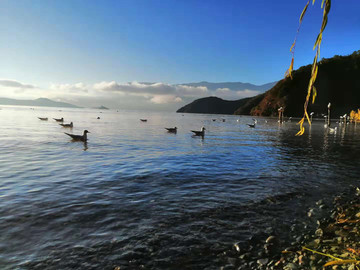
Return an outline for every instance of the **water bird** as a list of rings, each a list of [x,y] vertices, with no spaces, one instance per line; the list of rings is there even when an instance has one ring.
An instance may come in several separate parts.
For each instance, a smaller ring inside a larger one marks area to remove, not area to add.
[[[69,136],[75,141],[81,141],[86,142],[87,140],[87,133],[91,133],[87,130],[84,130],[83,135],[77,135],[66,133],[65,134]]]
[[[211,120],[215,122],[216,120],[217,119],[213,119]]]
[[[61,119],[56,118],[52,118],[56,121],[59,122],[64,122],[64,118],[59,118]]]
[[[46,118],[40,117],[37,118],[43,121],[47,121],[48,120],[47,116]]]
[[[206,130],[203,126],[200,131],[196,131],[192,130],[190,131],[194,133],[194,136],[202,136],[202,138],[205,134],[205,130]]]
[[[71,124],[58,124],[61,125],[62,127],[69,128],[73,128],[73,122],[69,123]]]
[[[97,117],[97,119],[100,119],[100,117]]]
[[[333,128],[329,128],[329,133],[336,133],[337,129],[337,127]]]
[[[222,119],[222,122],[225,122],[226,120],[227,119]]]
[[[164,128],[170,133],[177,133],[177,127],[173,127],[175,128]]]
[[[246,124],[251,128],[255,128],[257,121],[257,120],[253,118],[254,119],[252,119],[254,123],[252,124]]]
[[[145,122],[147,122],[147,119],[140,119],[140,121]]]

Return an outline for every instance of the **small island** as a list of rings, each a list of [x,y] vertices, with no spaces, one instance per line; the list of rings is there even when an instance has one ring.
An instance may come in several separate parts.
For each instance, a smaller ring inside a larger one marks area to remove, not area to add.
[[[102,105],[98,107],[94,107],[93,109],[107,110],[108,110],[110,109]]]

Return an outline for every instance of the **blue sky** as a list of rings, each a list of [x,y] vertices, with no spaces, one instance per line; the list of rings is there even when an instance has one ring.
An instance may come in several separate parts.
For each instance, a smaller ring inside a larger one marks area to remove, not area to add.
[[[218,82],[235,81],[263,84],[281,79],[289,65],[291,57],[289,49],[295,36],[298,25],[298,18],[307,1],[263,0],[244,1],[182,0],[138,0],[96,1],[74,0],[70,1],[2,0],[0,4],[0,60],[0,79],[12,80],[24,85],[34,85],[30,90],[23,87],[11,93],[23,98],[38,95],[61,98],[60,91],[68,94],[68,100],[83,98],[90,100],[92,95],[99,95],[100,84],[110,90],[113,85],[123,99],[148,101],[156,95],[144,90],[131,94],[131,87],[126,91],[121,91],[122,85],[131,82],[154,82],[167,85],[180,83],[204,81]],[[320,57],[349,54],[360,49],[360,0],[337,1],[333,0],[328,25],[324,34]],[[314,6],[310,6],[304,20],[298,40],[295,55],[295,68],[311,63],[314,55],[312,48],[321,24],[322,12],[320,8],[321,0],[317,0]],[[167,101],[177,102],[185,99],[175,91]],[[101,97],[114,99],[109,91]],[[164,96],[165,92],[161,89],[160,94]]]

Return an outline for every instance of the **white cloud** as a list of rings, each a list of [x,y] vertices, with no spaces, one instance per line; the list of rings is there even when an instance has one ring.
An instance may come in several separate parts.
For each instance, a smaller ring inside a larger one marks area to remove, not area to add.
[[[183,97],[201,97],[209,95],[207,87],[199,86],[173,85],[168,84],[159,82],[160,83],[145,83],[133,82],[121,84],[114,81],[108,82],[104,81],[93,85],[93,88],[100,91],[116,93],[121,93],[130,95],[141,96],[148,99],[153,103],[160,104],[179,102],[181,102]]]
[[[250,97],[260,94],[260,91],[252,90],[244,89],[246,90],[241,90],[237,91],[231,90],[228,88],[217,88],[213,93],[214,96],[217,96],[224,99],[228,99],[233,100]]]
[[[155,95],[157,96],[153,96],[150,100],[150,102],[157,104],[164,104],[175,103],[182,102],[182,99],[179,97],[178,97],[171,95]]]
[[[51,90],[55,90],[75,92],[88,92],[88,88],[87,85],[81,82],[73,84],[56,84],[52,83],[50,84],[50,88]]]
[[[29,84],[24,84],[14,80],[0,79],[0,85],[5,87],[21,89],[32,89],[37,88],[33,85]]]
[[[116,92],[122,92],[132,94],[150,94],[148,95],[155,94],[161,95],[176,94],[189,95],[191,96],[205,93],[208,91],[206,87],[200,86],[198,87],[182,85],[172,85],[164,83],[158,82],[160,83],[146,83],[132,82],[128,83],[120,84],[114,81],[108,82],[103,81],[94,85],[94,89],[105,91]]]
[[[81,82],[71,84],[67,83],[52,83],[47,87],[40,88],[33,85],[22,83],[14,80],[0,79],[1,96],[6,97],[25,99],[32,99],[42,97],[46,97],[52,99],[71,103],[82,106],[98,106],[99,104],[112,107],[140,108],[154,108],[152,104],[160,104],[159,108],[164,108],[173,109],[175,103],[185,103],[193,101],[195,99],[210,96],[217,96],[227,100],[231,100],[254,96],[260,93],[259,91],[249,90],[240,90],[225,88],[219,88],[215,90],[211,90],[205,86],[181,85],[173,85],[161,82],[153,83],[143,83],[139,82],[119,83],[115,81],[104,81],[94,84],[88,84]]]

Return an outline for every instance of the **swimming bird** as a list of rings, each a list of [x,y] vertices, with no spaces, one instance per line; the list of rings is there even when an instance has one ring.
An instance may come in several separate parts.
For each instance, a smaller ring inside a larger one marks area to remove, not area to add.
[[[216,120],[217,119],[213,119],[211,120],[215,122]]]
[[[69,123],[71,124],[58,124],[61,125],[62,127],[69,128],[73,128],[73,122]]]
[[[203,127],[202,126],[201,131],[196,131],[192,130],[190,131],[194,133],[194,136],[202,136],[202,138],[205,134],[205,130],[207,130]]]
[[[147,122],[147,119],[140,119],[140,121],[145,122]]]
[[[47,121],[48,120],[47,116],[46,118],[39,117],[37,118],[43,121]]]
[[[91,133],[87,130],[84,130],[83,135],[77,135],[66,133],[65,134],[69,136],[75,141],[81,141],[86,142],[87,140],[87,133]]]
[[[164,128],[170,133],[177,133],[177,127],[173,127],[175,128]]]
[[[100,117],[97,117],[97,119],[100,119]]]
[[[257,121],[257,120],[253,118],[254,119],[252,119],[254,123],[252,124],[246,124],[251,128],[255,128]]]
[[[60,122],[64,122],[64,118],[56,119],[58,118],[53,118],[55,121]]]

